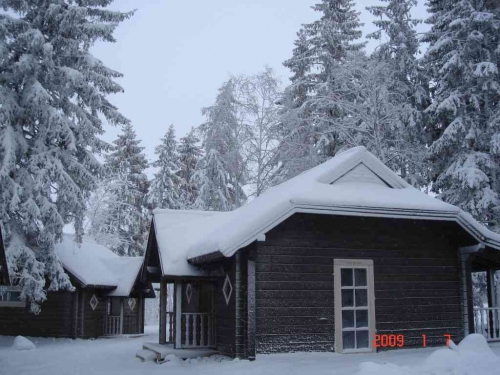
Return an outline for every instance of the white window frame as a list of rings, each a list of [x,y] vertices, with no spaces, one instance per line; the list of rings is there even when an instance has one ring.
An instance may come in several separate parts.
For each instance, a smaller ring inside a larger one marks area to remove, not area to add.
[[[20,307],[24,308],[26,306],[26,302],[25,299],[22,299],[18,301],[0,301],[0,307]],[[21,287],[15,286],[0,286],[0,289],[5,290],[8,292],[20,292],[22,291]]]
[[[335,345],[337,353],[363,353],[376,351],[372,344],[375,337],[376,330],[375,309],[374,283],[373,260],[359,259],[334,259],[334,289],[335,311]],[[342,323],[341,288],[341,268],[363,268],[367,270],[367,283],[368,313],[369,324],[368,327],[369,334],[368,343],[368,348],[352,349],[343,350]]]

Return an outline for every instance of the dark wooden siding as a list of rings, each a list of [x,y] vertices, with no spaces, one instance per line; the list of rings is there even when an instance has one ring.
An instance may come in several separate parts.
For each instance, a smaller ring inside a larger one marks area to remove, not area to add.
[[[43,303],[41,312],[37,315],[30,313],[28,304],[25,308],[6,307],[0,306],[0,335],[18,335],[38,337],[73,337],[74,333],[74,293],[68,292],[49,292],[47,295],[47,300]]]
[[[222,265],[224,272],[228,274],[233,286],[233,291],[228,304],[227,305],[223,293],[223,288],[225,277],[216,281],[215,285],[214,302],[216,317],[216,330],[217,350],[224,354],[234,357],[236,353],[235,346],[236,324],[235,311],[236,307],[234,291],[235,279],[235,257],[223,259]]]
[[[421,346],[423,333],[427,335],[427,344],[445,344],[444,332],[451,334],[456,341],[463,337],[458,248],[457,239],[461,231],[455,223],[419,220],[371,218],[305,214],[296,214],[267,233],[265,242],[259,244],[256,261],[256,313],[257,327],[256,344],[258,353],[297,351],[334,351],[334,322],[333,260],[346,258],[373,259],[374,263],[376,326],[378,333],[404,333],[406,346]]]
[[[124,315],[123,334],[136,334],[143,333],[142,318],[142,308],[143,304],[142,302],[142,298],[136,298],[135,301],[136,303],[132,311],[128,303],[128,298],[123,298],[124,304]]]
[[[102,295],[99,290],[87,289],[86,288],[84,298],[84,338],[96,338],[103,335],[104,321],[104,317],[106,313],[107,305],[107,297]],[[90,302],[93,295],[97,295],[96,296],[99,302],[93,311]]]
[[[223,288],[225,277],[220,279],[215,282],[214,304],[215,308],[216,320],[217,348],[220,352],[233,357],[247,358],[247,282],[246,278],[247,260],[248,255],[247,248],[243,248],[233,257],[224,259],[221,263],[225,273],[229,275],[232,287],[232,295],[227,305],[223,293]]]

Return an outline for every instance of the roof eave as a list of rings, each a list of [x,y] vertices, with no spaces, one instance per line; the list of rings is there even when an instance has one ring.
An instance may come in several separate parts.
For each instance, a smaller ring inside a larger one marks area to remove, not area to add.
[[[199,256],[194,257],[188,259],[188,262],[193,265],[202,264],[214,261],[225,257],[223,253],[219,251],[215,251],[210,253]]]
[[[478,240],[500,250],[500,242],[490,238],[485,237],[475,226],[471,224],[461,215],[461,211],[456,211],[436,210],[385,208],[354,206],[347,206],[300,204],[300,202],[292,202],[293,206],[278,215],[264,226],[259,228],[250,236],[230,246],[223,250],[190,258],[188,258],[188,262],[194,264],[200,264],[210,261],[210,258],[219,253],[226,257],[230,257],[239,249],[258,239],[261,234],[265,233],[289,217],[296,213],[312,213],[355,216],[360,215],[371,217],[379,217],[430,220],[438,220],[455,221],[470,234]]]

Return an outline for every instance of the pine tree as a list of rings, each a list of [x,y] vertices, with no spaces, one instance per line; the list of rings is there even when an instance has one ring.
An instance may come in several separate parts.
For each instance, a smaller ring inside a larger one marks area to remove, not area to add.
[[[236,100],[234,96],[234,83],[230,80],[220,88],[214,105],[203,109],[202,113],[206,116],[207,120],[199,129],[202,137],[205,154],[198,162],[193,179],[198,195],[193,207],[206,210],[227,211],[240,207],[246,198],[242,188],[243,183],[242,172],[244,168],[240,145],[238,137],[239,127],[237,116]]]
[[[345,113],[339,113],[337,108],[326,105],[332,102],[321,99],[327,97],[335,84],[335,72],[353,56],[363,49],[365,44],[356,42],[362,35],[360,28],[359,15],[354,9],[354,2],[350,0],[323,0],[312,8],[321,13],[320,19],[311,24],[304,25],[298,36],[292,58],[283,63],[294,73],[291,85],[286,89],[282,99],[282,138],[276,161],[281,165],[276,182],[287,179],[317,164],[334,155],[343,145],[342,139],[332,125],[332,119],[345,116]]]
[[[29,298],[32,312],[38,312],[48,290],[71,289],[71,284],[54,251],[54,244],[61,240],[63,227],[71,221],[75,224],[76,240],[81,241],[86,198],[93,189],[101,168],[94,155],[106,150],[107,146],[99,137],[103,132],[102,117],[112,124],[124,124],[128,122],[106,98],[108,94],[124,91],[114,80],[122,75],[108,68],[88,51],[97,40],[114,42],[113,33],[118,24],[132,15],[104,9],[113,1],[38,1],[32,0],[16,1],[0,0],[0,7],[8,12],[0,15],[0,216],[5,236],[7,261],[13,282],[22,286],[22,297]]]
[[[152,163],[152,167],[159,168],[151,183],[151,188],[149,192],[148,199],[153,208],[172,209],[179,209],[182,205],[181,203],[180,188],[183,183],[178,173],[181,168],[179,156],[177,149],[177,142],[175,136],[175,131],[173,125],[170,125],[167,132],[161,141],[162,143],[156,147],[155,152],[157,156],[157,160]]]
[[[427,22],[432,24],[432,29],[426,34],[425,41],[430,43],[424,62],[434,82],[433,101],[427,110],[432,120],[429,128],[435,140],[430,148],[433,174],[433,190],[440,194],[440,198],[450,203],[457,205],[474,216],[479,221],[486,222],[493,230],[498,230],[500,222],[499,206],[500,178],[500,111],[498,104],[500,100],[500,82],[498,69],[500,62],[500,33],[498,32],[500,23],[500,7],[493,2],[462,0],[458,1],[429,1],[430,17]]]
[[[136,140],[136,134],[131,125],[127,123],[123,128],[123,133],[119,134],[117,139],[113,142],[114,146],[113,152],[105,156],[105,167],[112,182],[109,187],[115,203],[110,205],[106,214],[107,220],[104,230],[110,230],[118,234],[121,240],[121,245],[111,248],[119,255],[135,256],[143,254],[145,238],[149,221],[149,211],[146,204],[146,199],[149,187],[149,182],[144,172],[149,165],[143,152],[143,147],[139,146],[140,140]]]
[[[366,36],[369,38],[378,39],[382,42],[377,48],[372,57],[390,65],[391,74],[386,76],[392,83],[385,83],[397,95],[391,95],[391,99],[395,100],[392,105],[399,107],[399,124],[395,123],[392,130],[393,146],[390,150],[394,170],[398,171],[402,177],[414,185],[419,186],[427,185],[428,168],[424,162],[427,158],[426,140],[424,129],[425,119],[422,112],[430,103],[428,91],[428,81],[417,59],[420,45],[415,28],[421,21],[412,18],[411,10],[417,4],[417,0],[381,0],[388,5],[373,6],[366,8],[378,19],[373,22],[379,30]]]
[[[180,179],[180,191],[181,203],[183,208],[188,208],[192,207],[197,197],[197,193],[195,184],[193,180],[193,176],[195,172],[197,163],[202,156],[203,152],[199,145],[200,141],[196,134],[196,131],[193,127],[190,132],[184,137],[180,138],[180,140],[177,151],[179,155],[180,168],[177,173]]]

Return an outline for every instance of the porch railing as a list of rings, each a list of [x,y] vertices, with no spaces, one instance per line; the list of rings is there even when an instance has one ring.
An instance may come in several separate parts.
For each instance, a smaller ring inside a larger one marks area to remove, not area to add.
[[[122,334],[121,329],[122,329],[121,320],[121,316],[119,315],[113,316],[109,315],[104,317],[104,335],[118,335]]]
[[[500,307],[495,307],[493,308],[474,308],[474,318],[475,332],[482,335],[489,341],[495,341],[500,340]]]
[[[174,343],[175,339],[174,338],[174,312],[167,312],[166,321],[166,335],[167,343]]]
[[[210,313],[182,313],[183,336],[182,345],[183,348],[202,347],[211,347],[215,346],[215,326],[214,315]]]

